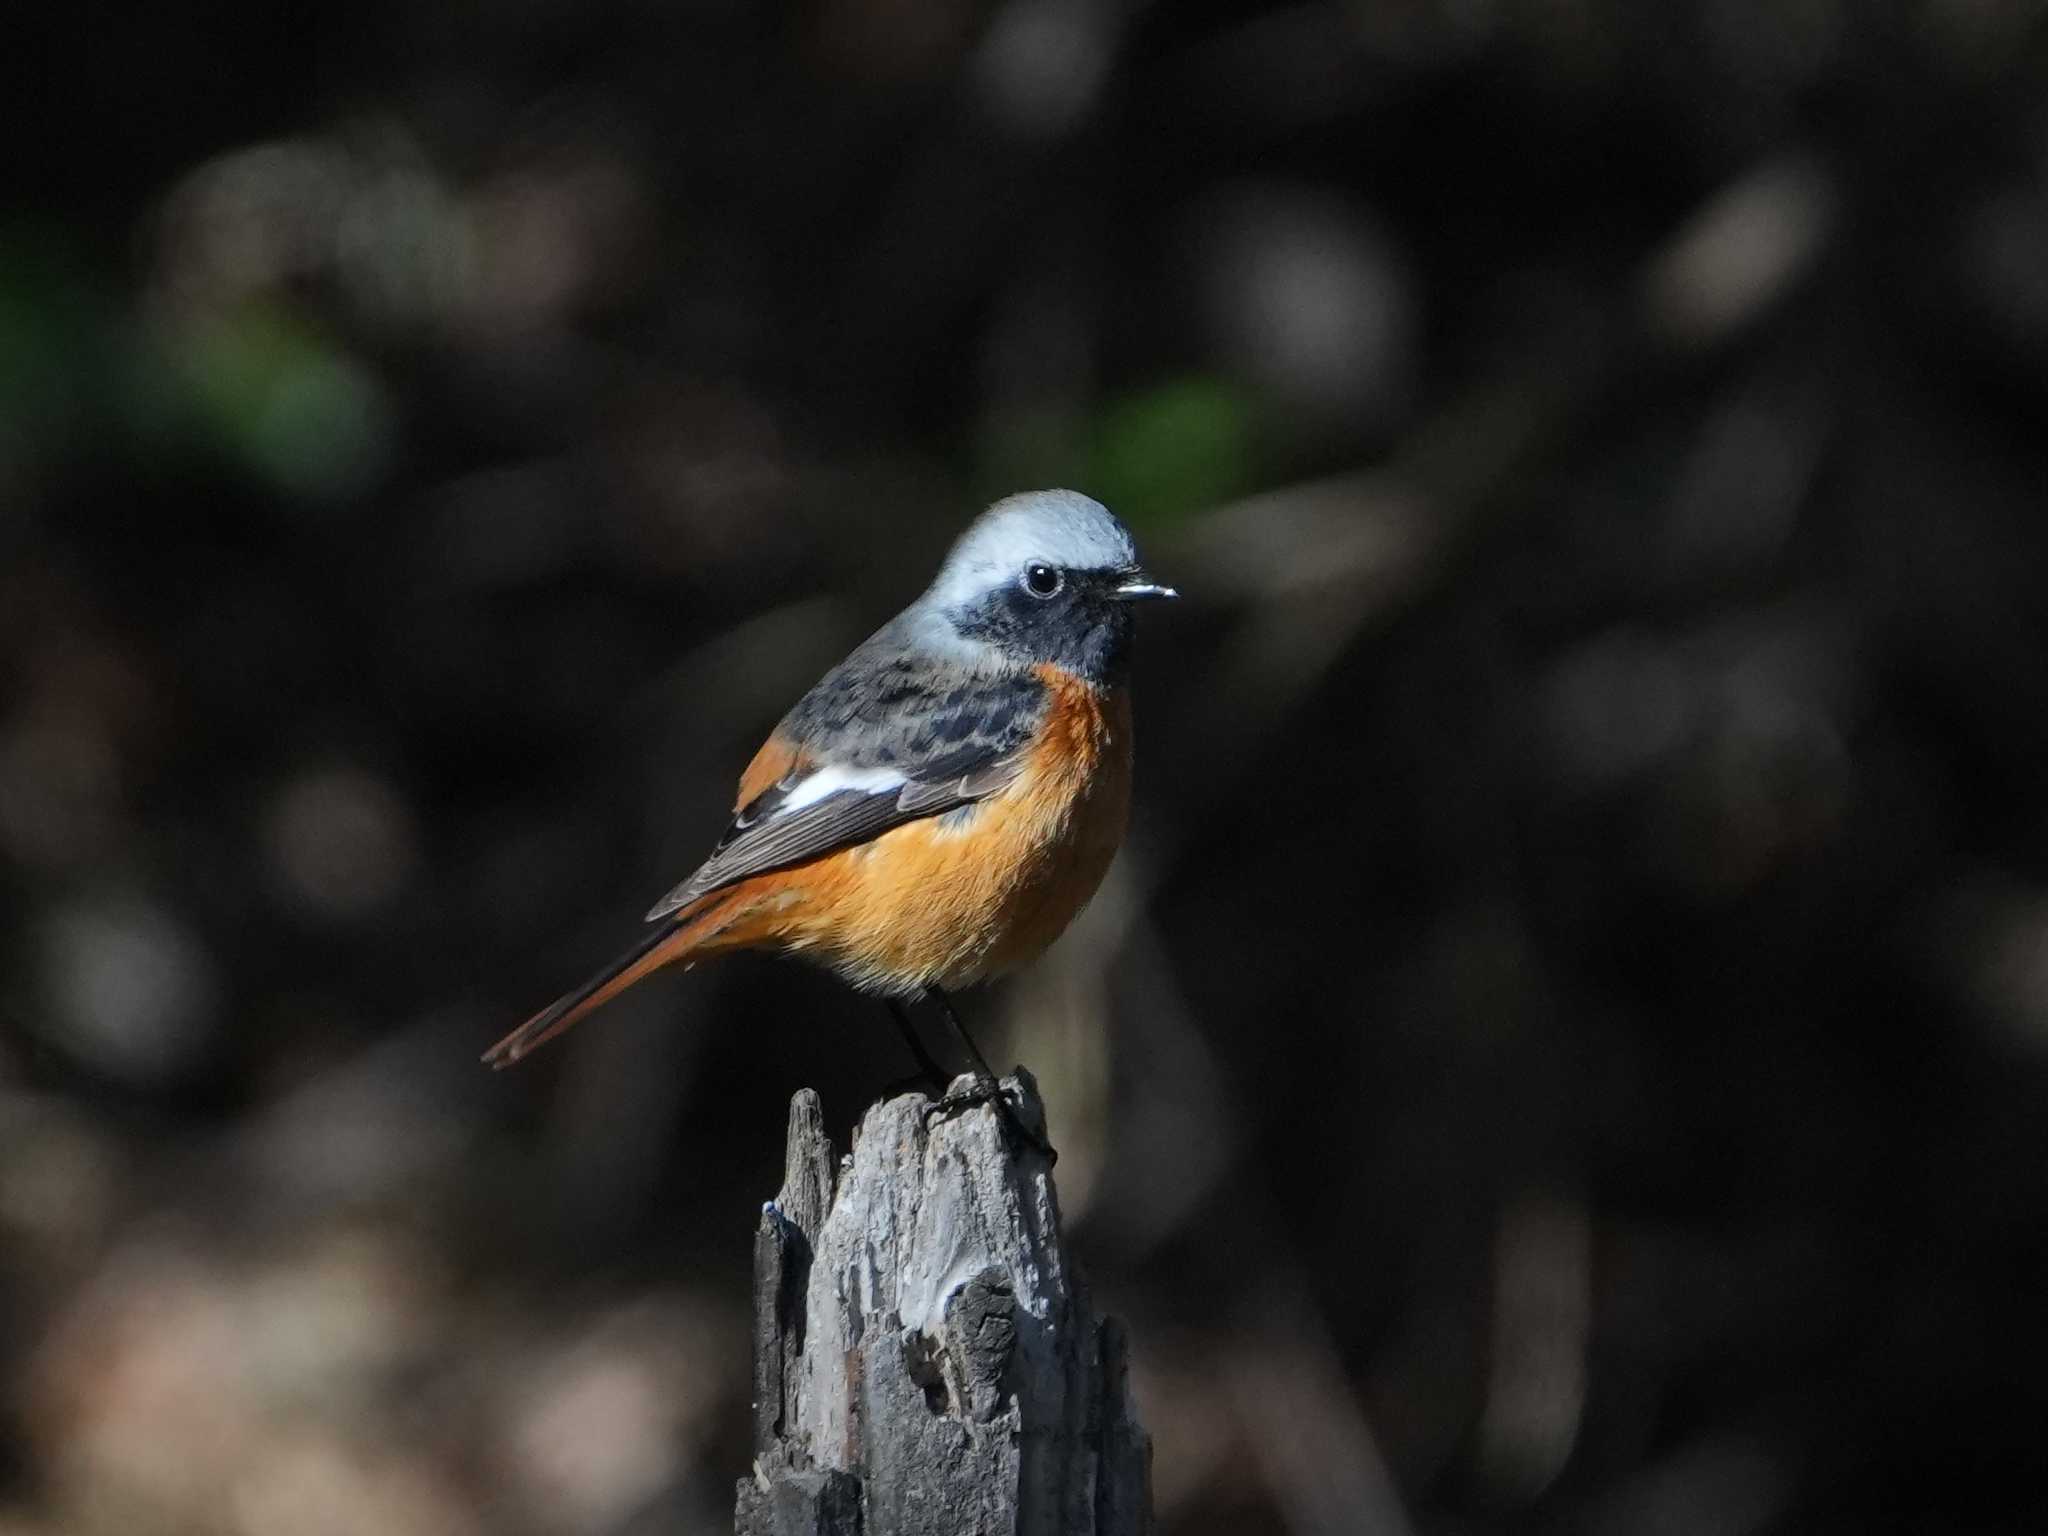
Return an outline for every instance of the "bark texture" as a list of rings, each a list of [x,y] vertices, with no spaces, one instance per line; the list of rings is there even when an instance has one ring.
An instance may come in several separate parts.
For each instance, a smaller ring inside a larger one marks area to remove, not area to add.
[[[1128,1396],[1125,1331],[1113,1319],[1096,1320],[1061,1247],[1057,1195],[1046,1159],[1006,1138],[999,1114],[988,1105],[927,1123],[922,1094],[880,1102],[864,1115],[844,1164],[835,1160],[816,1093],[804,1089],[791,1102],[785,1182],[757,1229],[754,1282],[755,1470],[738,1485],[737,1536],[1146,1536],[1150,1531],[1150,1443]],[[1021,1070],[1009,1080],[1026,1124],[1042,1128],[1043,1110],[1034,1081]]]

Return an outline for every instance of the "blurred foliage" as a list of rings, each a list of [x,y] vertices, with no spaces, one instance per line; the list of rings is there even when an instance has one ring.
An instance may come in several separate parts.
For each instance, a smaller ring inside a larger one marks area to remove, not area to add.
[[[290,313],[252,307],[187,338],[177,359],[197,405],[228,451],[285,493],[326,498],[346,497],[362,488],[380,458],[379,403],[375,386],[360,369]]]
[[[744,1309],[754,1212],[777,1183],[788,1094],[817,1085],[840,1129],[907,1065],[880,1011],[800,967],[740,959],[649,986],[513,1075],[482,1073],[478,1050],[609,953],[718,832],[739,765],[799,690],[916,590],[979,501],[1035,483],[1073,482],[1117,505],[1186,600],[1141,639],[1138,825],[1107,889],[1053,956],[970,1011],[1047,1085],[1066,1210],[1100,1304],[1131,1321],[1166,1533],[2037,1531],[2048,1232],[2048,412],[2048,17],[2034,0],[1086,4],[400,6],[31,9],[21,17],[40,92],[0,241],[0,1530],[29,1534],[717,1530],[747,1459]]]
[[[1188,379],[1163,385],[1107,406],[1102,413],[1087,483],[1109,498],[1135,529],[1145,533],[1162,533],[1172,522],[1247,491],[1254,459],[1249,403],[1239,393],[1214,380]]]

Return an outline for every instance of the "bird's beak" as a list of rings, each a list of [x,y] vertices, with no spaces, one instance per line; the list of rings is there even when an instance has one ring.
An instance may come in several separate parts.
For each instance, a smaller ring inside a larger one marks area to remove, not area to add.
[[[1179,594],[1174,588],[1157,583],[1142,571],[1132,571],[1125,576],[1113,590],[1112,594],[1118,601],[1131,602],[1177,598]]]

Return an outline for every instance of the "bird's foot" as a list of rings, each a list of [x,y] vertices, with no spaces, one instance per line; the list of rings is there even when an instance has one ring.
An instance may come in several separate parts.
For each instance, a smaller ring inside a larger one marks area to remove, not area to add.
[[[997,1109],[1007,1138],[1044,1156],[1049,1167],[1057,1163],[1058,1154],[1045,1137],[1023,1123],[1013,1096],[992,1079],[979,1080],[966,1089],[946,1093],[925,1107],[924,1114],[927,1121],[935,1117],[944,1118],[986,1104],[993,1104]]]

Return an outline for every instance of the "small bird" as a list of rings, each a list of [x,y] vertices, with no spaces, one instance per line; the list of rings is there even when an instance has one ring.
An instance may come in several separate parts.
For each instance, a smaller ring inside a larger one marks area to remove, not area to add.
[[[977,1066],[975,1093],[941,1103],[1001,1101],[992,1075],[951,1007],[948,991],[1005,974],[1035,959],[1061,934],[1103,880],[1128,824],[1133,737],[1127,681],[1135,604],[1178,595],[1141,569],[1130,533],[1101,503],[1069,490],[1014,495],[988,508],[954,544],[931,587],[830,671],[789,710],[741,776],[732,821],[701,866],[650,909],[650,932],[605,968],[503,1037],[482,1059],[504,1068],[658,969],[737,950],[779,951],[819,961],[857,989],[884,997],[927,1079],[947,1081],[918,1040],[903,1004],[919,997],[936,1001]]]

